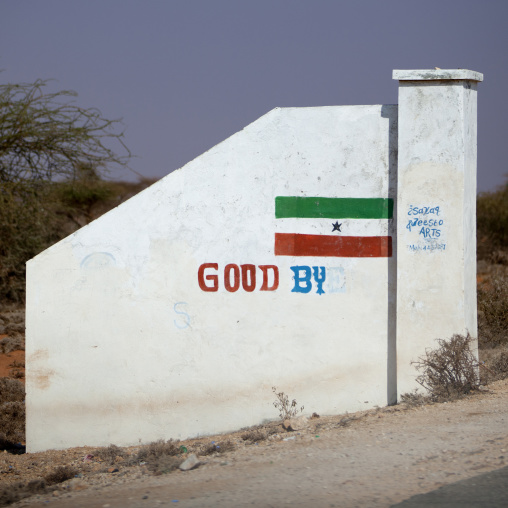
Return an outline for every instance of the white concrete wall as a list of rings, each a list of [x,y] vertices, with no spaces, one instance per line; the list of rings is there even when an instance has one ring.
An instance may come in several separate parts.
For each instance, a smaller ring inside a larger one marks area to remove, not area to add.
[[[333,414],[387,404],[395,398],[393,371],[395,347],[395,257],[366,258],[275,256],[274,237],[276,232],[332,235],[332,219],[275,219],[274,211],[275,196],[307,196],[361,198],[396,197],[397,106],[347,106],[337,107],[276,109],[114,210],[32,259],[27,266],[27,447],[30,452],[81,445],[135,444],[162,438],[182,438],[236,429],[277,418],[271,386],[275,386],[305,406],[305,413]],[[225,291],[223,274],[227,264],[275,265],[279,271],[279,285],[276,291],[261,291],[262,268],[256,268],[257,282],[254,291]],[[388,220],[341,220],[340,235],[353,236],[393,235]],[[311,293],[294,293],[294,266],[324,267],[327,277],[320,295],[314,281]],[[215,292],[203,291],[198,284],[198,270],[205,263],[218,263],[219,289]]]
[[[447,339],[457,333],[464,334],[469,332],[473,338],[477,338],[476,308],[476,84],[484,78],[480,73],[461,69],[451,70],[394,71],[394,79],[399,79],[399,118],[397,260],[397,371],[399,395],[419,387],[415,380],[417,373],[411,362],[423,354],[427,348],[433,349],[437,346],[436,339]]]

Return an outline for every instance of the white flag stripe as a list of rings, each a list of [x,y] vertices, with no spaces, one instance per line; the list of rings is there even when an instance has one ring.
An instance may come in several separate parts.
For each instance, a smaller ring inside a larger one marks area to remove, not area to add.
[[[326,219],[304,218],[286,218],[284,219],[276,219],[274,231],[278,233],[290,233],[303,234],[349,236],[384,236],[392,234],[393,221],[386,219]],[[333,231],[335,222],[340,226],[340,231]]]

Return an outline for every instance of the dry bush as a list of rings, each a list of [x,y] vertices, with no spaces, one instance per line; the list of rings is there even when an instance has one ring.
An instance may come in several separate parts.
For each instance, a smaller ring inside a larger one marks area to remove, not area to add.
[[[480,354],[480,370],[481,380],[483,384],[487,384],[493,381],[508,378],[508,346],[501,346],[503,347],[481,349],[479,352]]]
[[[0,442],[0,449],[6,449],[9,451],[19,443],[25,441],[25,406],[24,402],[25,398],[25,390],[24,386],[20,381],[8,378],[0,378],[0,431],[3,435],[2,442]]]
[[[211,443],[202,445],[198,448],[198,455],[204,456],[211,455],[217,452],[218,452],[217,445],[216,447],[215,441]]]
[[[151,460],[147,465],[148,469],[155,475],[167,474],[177,469],[184,460],[180,457],[164,455]]]
[[[14,503],[30,495],[26,490],[26,483],[20,482],[15,484],[3,487],[3,489],[0,485],[0,506],[6,506],[10,504]]]
[[[252,444],[263,441],[267,439],[267,434],[259,430],[251,430],[241,435],[242,440],[248,442]]]
[[[4,300],[18,302],[24,301],[25,287],[25,264],[27,260],[33,257],[45,248],[60,239],[58,229],[48,209],[42,205],[34,192],[27,191],[16,195],[9,187],[0,196],[0,236],[3,240],[0,244],[0,297]]]
[[[181,455],[182,451],[179,445],[178,446],[179,441],[174,441],[170,439],[169,441],[159,440],[142,447],[137,456],[138,461],[146,462],[149,470],[156,475],[161,474],[165,474],[177,469],[182,462],[182,458],[177,456]]]
[[[127,455],[125,451],[119,447],[115,445],[111,444],[110,446],[96,449],[91,452],[93,456],[101,461],[106,462],[110,464],[114,464],[119,458],[124,459]]]
[[[181,450],[178,444],[180,442],[171,440],[165,441],[162,439],[144,446],[140,449],[136,458],[140,461],[150,462],[151,460],[159,458],[163,456],[176,456],[181,454]]]
[[[477,198],[477,234],[479,239],[478,246],[478,255],[479,259],[488,259],[496,250],[508,248],[508,184],[493,192],[481,193]]]
[[[198,454],[202,456],[211,455],[216,453],[220,453],[220,454],[235,450],[235,445],[229,440],[226,441],[214,442],[207,444],[201,446],[198,450]]]
[[[455,334],[450,340],[437,339],[439,346],[436,350],[427,350],[424,355],[412,363],[421,374],[417,377],[416,381],[429,392],[431,400],[438,401],[454,399],[470,392],[479,386],[478,363],[471,349],[472,337]]]
[[[499,274],[486,284],[479,286],[477,291],[478,313],[478,322],[479,344],[480,348],[490,348],[499,346],[504,344],[508,346],[508,277]]]
[[[25,350],[25,343],[22,337],[20,336],[13,337],[9,336],[4,338],[0,340],[0,354],[7,354],[13,351],[20,350]]]
[[[502,351],[498,351],[498,354],[492,359],[491,364],[491,368],[496,374],[496,379],[503,379],[508,377],[508,353],[507,349]]]
[[[491,262],[494,264],[507,266],[508,264],[508,252],[503,250],[496,250],[492,252],[491,257]]]
[[[44,480],[41,479],[37,480],[33,480],[27,483],[21,482],[1,488],[0,486],[0,506],[6,506],[25,498],[37,494],[43,494],[46,490],[46,484]]]
[[[69,479],[74,478],[78,474],[78,470],[71,466],[59,466],[44,478],[47,484],[48,485],[52,485],[56,484],[61,483]]]
[[[235,447],[234,443],[229,440],[225,440],[227,441],[222,441],[218,442],[216,446],[218,454],[219,453],[224,453],[232,451],[236,448]]]
[[[1,404],[0,405],[0,428],[5,437],[5,439],[13,445],[20,443],[25,441],[25,422],[26,414],[24,402],[6,402]]]
[[[25,400],[25,389],[23,384],[19,381],[8,378],[0,378],[0,403],[13,402],[21,402]]]

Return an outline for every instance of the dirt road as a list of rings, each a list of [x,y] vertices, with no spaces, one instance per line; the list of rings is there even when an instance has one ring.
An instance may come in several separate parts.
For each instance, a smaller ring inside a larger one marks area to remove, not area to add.
[[[366,413],[346,427],[339,417],[310,420],[308,428],[298,433],[281,434],[278,439],[242,447],[217,457],[202,457],[203,464],[194,470],[157,476],[139,474],[135,477],[122,476],[120,472],[109,476],[105,484],[87,484],[84,478],[80,490],[69,490],[64,483],[54,492],[24,500],[12,506],[93,507],[153,507],[171,505],[186,507],[242,507],[246,506],[273,507],[285,506],[300,507],[384,507],[400,502],[414,495],[431,491],[441,486],[501,468],[508,464],[508,379],[490,385],[489,392],[451,403],[429,405],[408,410],[396,406]]]

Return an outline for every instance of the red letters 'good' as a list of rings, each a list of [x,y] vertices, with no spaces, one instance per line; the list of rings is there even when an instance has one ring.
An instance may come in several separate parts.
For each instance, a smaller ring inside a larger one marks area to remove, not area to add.
[[[235,264],[229,264],[225,266],[224,273],[224,283],[225,287],[228,292],[235,292],[239,289],[240,283],[240,268]],[[231,271],[233,271],[233,284],[231,284]]]
[[[252,264],[245,264],[241,266],[242,283],[243,289],[247,292],[251,292],[255,290],[256,284],[256,266]],[[250,278],[250,284],[248,279]]]
[[[216,263],[204,263],[199,267],[198,272],[198,280],[199,286],[203,291],[210,292],[218,292],[218,276],[214,274],[212,276],[211,274],[204,276],[205,269],[210,268],[217,270],[219,265]],[[205,284],[205,280],[212,282],[212,286],[208,286]]]
[[[262,285],[260,289],[262,291],[274,291],[278,288],[279,284],[279,271],[277,266],[273,265],[259,265],[259,267],[263,273],[263,281]],[[274,278],[273,283],[271,287],[268,286],[268,271],[269,269],[273,270],[273,274]]]

